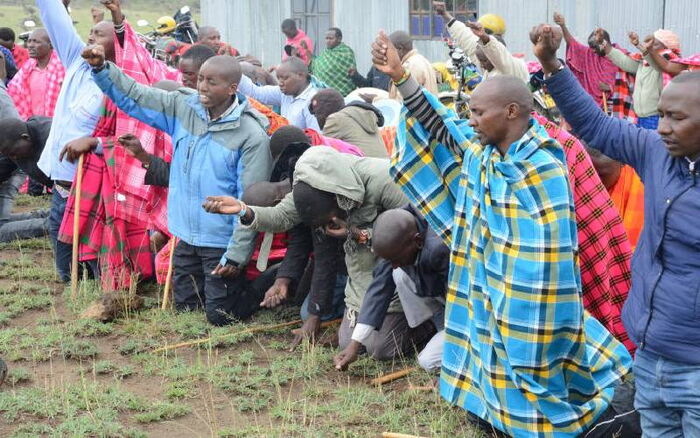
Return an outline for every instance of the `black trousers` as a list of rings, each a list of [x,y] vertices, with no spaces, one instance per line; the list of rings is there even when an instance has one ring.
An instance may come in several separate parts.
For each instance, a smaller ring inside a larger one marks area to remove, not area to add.
[[[633,407],[635,390],[634,382],[628,380],[617,387],[614,395],[608,408],[596,421],[589,430],[578,436],[581,438],[640,438],[642,434],[639,414]],[[488,437],[503,438],[510,438],[510,436],[493,428],[489,423],[470,413],[468,415],[471,422],[476,425],[485,432]]]
[[[253,281],[246,280],[244,273],[234,279],[227,279],[211,274],[224,254],[226,249],[217,248],[195,247],[181,240],[177,245],[173,258],[173,287],[175,304],[177,311],[187,311],[204,308],[207,319],[211,324],[218,326],[229,324],[237,320],[243,320],[248,318],[257,311],[266,291],[271,287],[275,279],[277,266],[269,267],[262,276]]]

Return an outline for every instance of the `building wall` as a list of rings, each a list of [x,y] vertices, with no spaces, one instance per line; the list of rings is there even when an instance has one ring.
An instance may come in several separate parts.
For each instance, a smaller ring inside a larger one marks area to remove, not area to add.
[[[700,52],[700,3],[694,0],[479,0],[479,14],[493,12],[503,16],[507,23],[506,42],[513,53],[523,53],[529,60],[533,59],[531,44],[528,37],[529,30],[538,23],[551,22],[554,11],[561,11],[567,19],[570,31],[583,42],[595,27],[600,26],[609,31],[613,41],[631,50],[626,34],[630,30],[636,30],[642,37],[663,26],[680,33],[683,53],[688,55]],[[202,20],[204,24],[214,25],[222,31],[223,38],[244,53],[250,53],[258,57],[267,65],[279,63],[284,39],[280,31],[280,22],[291,15],[291,0],[202,0]],[[387,33],[408,29],[408,0],[333,0],[333,25],[343,29],[345,42],[355,50],[359,72],[364,73],[370,68],[370,45],[379,30],[384,29]],[[442,41],[416,40],[415,47],[432,61],[447,59],[447,51]]]

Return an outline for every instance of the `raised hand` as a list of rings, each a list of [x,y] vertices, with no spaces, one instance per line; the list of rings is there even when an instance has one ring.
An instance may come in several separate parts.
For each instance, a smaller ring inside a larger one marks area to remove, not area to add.
[[[436,13],[437,14],[443,17],[444,17],[450,14],[447,13],[445,2],[441,1],[433,1],[433,3],[432,3]]]
[[[482,24],[478,22],[473,22],[469,21],[465,23],[480,40],[485,43],[489,43],[488,42],[490,38],[486,32]]]
[[[393,81],[399,81],[403,76],[405,71],[400,58],[396,49],[389,39],[385,32],[381,30],[372,44],[372,61],[375,67],[380,71],[390,76]]]
[[[209,213],[233,215],[240,213],[243,208],[243,204],[236,198],[228,196],[211,196],[207,197],[203,205],[203,209]]]
[[[80,55],[86,60],[86,62],[94,68],[99,68],[103,66],[105,62],[105,54],[104,47],[100,45],[91,45],[85,47]]]
[[[557,58],[557,52],[561,44],[562,38],[562,32],[560,28],[551,26],[547,24],[540,24],[532,29],[530,33],[530,39],[534,46],[533,52],[542,65],[545,72],[551,72],[557,69],[560,64]]]
[[[555,12],[553,16],[553,20],[555,23],[561,27],[565,27],[566,26],[566,22],[565,18],[561,13],[557,12]]]
[[[121,10],[120,0],[99,0],[102,5],[113,13]]]

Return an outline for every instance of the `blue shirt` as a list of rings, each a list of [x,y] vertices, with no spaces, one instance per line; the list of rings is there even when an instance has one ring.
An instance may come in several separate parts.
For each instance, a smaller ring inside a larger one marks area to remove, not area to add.
[[[53,180],[72,181],[77,164],[59,160],[59,154],[65,145],[71,141],[82,137],[91,136],[100,117],[103,104],[103,94],[93,80],[90,67],[80,56],[86,44],[79,37],[65,8],[60,0],[37,0],[43,22],[49,35],[53,47],[66,70],[64,81],[57,100],[51,131],[43,152],[38,163],[39,168]]]
[[[267,105],[279,106],[281,111],[281,115],[287,119],[291,125],[298,127],[301,129],[311,128],[319,132],[321,131],[316,118],[309,110],[309,105],[313,96],[317,93],[318,89],[311,84],[301,93],[296,97],[283,94],[279,86],[256,86],[247,76],[243,75],[238,88],[240,92]]]
[[[632,260],[632,287],[623,309],[623,321],[630,337],[639,348],[678,362],[700,365],[700,254],[700,158],[693,163],[685,157],[675,158],[669,154],[658,132],[641,128],[621,119],[607,117],[583,89],[569,70],[565,69],[547,80],[547,85],[563,115],[576,133],[589,145],[616,160],[632,166],[644,184],[644,226]]]

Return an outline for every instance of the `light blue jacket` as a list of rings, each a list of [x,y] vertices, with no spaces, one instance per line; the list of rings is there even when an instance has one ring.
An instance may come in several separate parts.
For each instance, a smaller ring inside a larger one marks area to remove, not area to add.
[[[139,84],[124,74],[113,63],[107,63],[103,70],[93,73],[94,81],[118,107],[130,116],[170,135],[173,143],[173,155],[170,171],[168,203],[168,220],[171,233],[191,245],[200,247],[227,248],[221,264],[230,260],[241,266],[247,263],[253,251],[256,232],[241,228],[237,216],[209,214],[201,207],[207,196],[227,195],[241,198],[245,189],[252,184],[269,179],[272,161],[269,148],[269,139],[266,133],[267,119],[250,106],[244,96],[238,94],[238,105],[217,121],[211,121],[207,111],[200,103],[198,94],[193,90],[183,88],[172,93]]]

